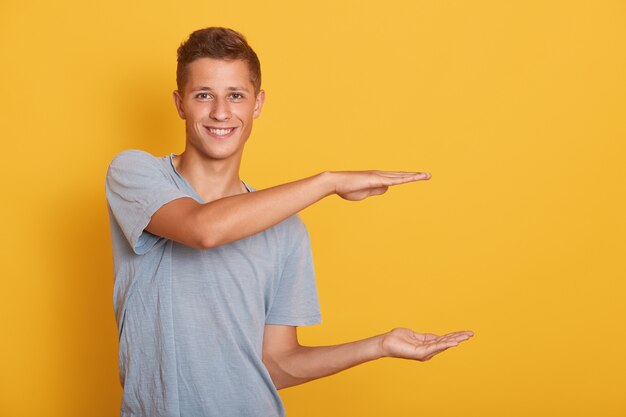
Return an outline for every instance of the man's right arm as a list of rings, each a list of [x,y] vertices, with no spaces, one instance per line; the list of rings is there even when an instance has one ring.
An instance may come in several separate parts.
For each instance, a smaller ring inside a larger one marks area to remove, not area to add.
[[[146,229],[150,233],[199,249],[206,249],[229,243],[258,233],[284,220],[294,214],[329,195],[336,194],[347,200],[357,201],[375,195],[383,194],[391,186],[430,178],[431,174],[381,171],[355,171],[351,172],[325,172],[314,176],[255,192],[238,194],[202,204],[190,198],[180,198],[165,204],[154,213]]]

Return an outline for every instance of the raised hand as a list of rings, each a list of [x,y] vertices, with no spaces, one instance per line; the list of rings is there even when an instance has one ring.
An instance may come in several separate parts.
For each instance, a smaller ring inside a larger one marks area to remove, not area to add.
[[[418,333],[406,328],[396,328],[382,336],[381,342],[381,349],[384,356],[425,361],[430,359],[437,354],[457,345],[473,336],[473,332],[469,331],[459,331],[439,336],[434,334],[425,333],[427,334]]]
[[[362,200],[368,197],[385,193],[390,185],[391,186],[421,180],[427,180],[431,178],[430,173],[406,172],[382,171],[350,171],[346,172],[331,172],[334,178],[335,189],[335,193],[346,200],[355,201]]]

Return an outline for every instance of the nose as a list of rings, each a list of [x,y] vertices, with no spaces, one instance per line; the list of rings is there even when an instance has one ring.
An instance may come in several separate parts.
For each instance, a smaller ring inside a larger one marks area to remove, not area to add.
[[[231,115],[229,104],[227,100],[220,98],[218,98],[213,101],[213,106],[211,107],[210,116],[213,119],[219,121],[226,121],[230,119]]]

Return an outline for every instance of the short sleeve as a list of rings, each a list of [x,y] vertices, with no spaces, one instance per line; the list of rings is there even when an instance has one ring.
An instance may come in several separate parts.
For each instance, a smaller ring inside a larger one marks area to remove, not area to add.
[[[176,187],[162,167],[161,161],[146,152],[135,151],[126,151],[116,156],[111,163],[107,172],[106,183],[106,192],[107,200],[112,216],[136,254],[143,254],[147,252],[157,243],[160,238],[144,230],[148,224],[153,214],[163,205],[177,198],[190,197]]]
[[[296,225],[299,237],[287,256],[278,287],[266,319],[266,324],[274,324],[300,326],[316,324],[321,322],[321,317],[309,236],[305,226],[297,216]]]

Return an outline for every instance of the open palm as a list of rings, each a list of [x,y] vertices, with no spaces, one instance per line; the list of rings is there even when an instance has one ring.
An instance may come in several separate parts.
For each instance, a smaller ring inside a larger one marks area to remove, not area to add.
[[[406,328],[397,328],[384,335],[382,342],[382,348],[385,356],[425,361],[451,347],[456,346],[461,342],[466,340],[473,336],[473,332],[469,331],[463,331],[455,332],[439,336],[434,334],[426,333],[418,333]]]

